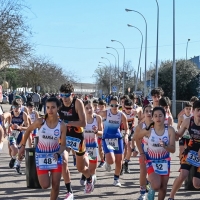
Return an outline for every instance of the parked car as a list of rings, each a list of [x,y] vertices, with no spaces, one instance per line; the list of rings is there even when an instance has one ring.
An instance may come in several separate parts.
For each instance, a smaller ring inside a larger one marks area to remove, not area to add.
[[[4,93],[3,95],[2,105],[3,104],[9,103],[8,96],[7,97]]]

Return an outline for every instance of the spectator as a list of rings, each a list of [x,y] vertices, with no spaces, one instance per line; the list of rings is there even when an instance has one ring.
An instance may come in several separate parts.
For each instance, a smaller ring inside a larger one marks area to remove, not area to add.
[[[12,91],[11,94],[10,92],[8,96],[9,102],[10,106],[11,105],[13,100],[13,97],[14,95]]]
[[[46,101],[49,97],[49,94],[47,92],[42,99],[41,101],[42,103],[43,108],[44,106],[44,114],[46,114]]]
[[[143,102],[143,106],[145,106],[149,104],[150,103],[147,98],[146,96]]]
[[[27,104],[30,102],[32,102],[32,97],[30,93],[28,93],[27,100]]]
[[[22,92],[20,96],[22,97],[23,104],[24,106],[27,102],[27,99],[23,91]]]
[[[36,108],[37,111],[41,100],[41,98],[40,96],[37,92],[37,91],[33,94],[32,99],[34,103],[34,107]]]

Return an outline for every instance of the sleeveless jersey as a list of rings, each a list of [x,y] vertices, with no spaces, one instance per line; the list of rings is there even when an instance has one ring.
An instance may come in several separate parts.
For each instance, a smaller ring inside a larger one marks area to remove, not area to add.
[[[164,132],[162,136],[157,135],[154,128],[151,128],[151,132],[150,136],[148,140],[148,147],[147,156],[147,160],[155,160],[166,159],[170,157],[170,153],[164,148],[160,145],[160,141],[163,141],[167,146],[169,143],[169,137],[168,130],[168,126],[165,126]]]
[[[36,119],[36,114],[34,110],[33,112],[29,114],[31,121],[32,124]]]
[[[19,116],[16,117],[14,114],[13,110],[11,113],[12,121],[11,119],[11,124],[17,124],[18,126],[22,125],[24,121],[23,118],[23,111],[20,112]]]
[[[62,106],[59,111],[59,115],[60,119],[64,121],[64,122],[73,121],[79,121],[79,117],[77,111],[76,113],[75,106],[76,98],[74,98],[70,106],[68,107],[67,107],[63,105]],[[67,133],[71,135],[78,134],[83,134],[83,127],[79,127],[69,126],[67,128]]]
[[[148,148],[148,137],[143,137],[142,142],[142,146],[145,154],[146,152],[147,154]],[[142,129],[145,129],[146,127],[146,125],[143,121],[142,125]]]
[[[120,131],[121,120],[122,116],[121,117],[122,113],[121,110],[120,112],[119,110],[117,114],[112,114],[110,109],[108,109],[107,112],[107,116],[104,122],[104,126],[103,139],[109,138],[107,139],[116,138],[122,138],[122,135]]]
[[[39,130],[37,134],[38,138],[39,136],[39,141],[37,146],[36,147],[36,152],[39,153],[53,153],[59,151],[60,148],[59,141],[61,134],[61,120],[59,120],[57,126],[54,128],[53,129],[49,128],[45,121],[44,123]]]
[[[98,127],[96,116],[95,114],[93,117],[93,121],[90,125],[90,123],[87,123],[85,128],[84,129],[84,137],[86,145],[86,147],[98,147],[97,142],[97,137],[93,130],[94,125],[95,126]]]
[[[122,112],[126,115],[128,124],[129,130],[131,130],[132,131],[134,127],[134,118],[135,120],[134,109],[133,111],[132,109],[130,114],[128,114],[124,111]],[[124,130],[124,127],[122,122],[121,127],[121,128],[119,129]]]
[[[194,150],[194,151],[198,152],[200,148],[200,126],[197,126],[194,121],[194,117],[193,115],[190,119],[190,124],[188,130],[191,137],[191,138],[188,145],[190,149],[190,150]]]

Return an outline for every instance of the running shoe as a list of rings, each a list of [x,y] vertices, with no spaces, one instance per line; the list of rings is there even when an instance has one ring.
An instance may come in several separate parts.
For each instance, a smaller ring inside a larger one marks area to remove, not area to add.
[[[85,193],[87,194],[91,194],[89,193],[93,192],[94,188],[93,178],[92,177],[92,182],[90,183],[87,182],[85,186]]]
[[[111,170],[111,165],[110,165],[106,162],[104,166],[106,171],[110,172]]]
[[[68,192],[66,195],[65,199],[63,200],[74,200],[74,196],[73,193]]]
[[[137,200],[146,200],[146,198],[145,194],[141,194]]]
[[[121,182],[120,184],[119,180],[114,180],[113,185],[119,187],[121,187]]]
[[[17,165],[16,168],[15,168],[17,173],[21,175],[24,173],[21,172],[21,168],[20,165]]]
[[[126,162],[123,164],[124,172],[130,174],[130,170],[128,168],[128,163]]]
[[[150,186],[150,188],[147,194],[147,200],[154,200],[155,194],[155,190],[153,190]]]
[[[101,161],[99,165],[98,164],[98,168],[102,168],[105,164],[105,161]]]
[[[95,174],[92,176],[94,185],[96,184],[97,180],[96,174]]]
[[[85,186],[86,184],[86,177],[82,174],[80,181],[80,185]]]
[[[11,159],[9,163],[9,167],[12,168],[13,168],[15,163],[16,159],[12,158]]]

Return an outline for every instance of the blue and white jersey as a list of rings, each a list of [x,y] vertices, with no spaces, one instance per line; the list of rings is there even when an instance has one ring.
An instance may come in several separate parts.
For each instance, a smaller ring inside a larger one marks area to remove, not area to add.
[[[107,116],[104,122],[104,128],[103,135],[103,139],[120,138],[122,138],[122,135],[120,131],[121,120],[122,116],[122,112],[120,111],[119,110],[117,114],[112,114],[111,110],[109,108],[107,111]]]

